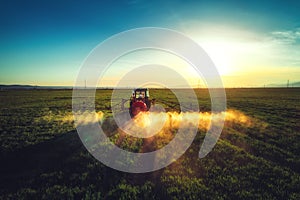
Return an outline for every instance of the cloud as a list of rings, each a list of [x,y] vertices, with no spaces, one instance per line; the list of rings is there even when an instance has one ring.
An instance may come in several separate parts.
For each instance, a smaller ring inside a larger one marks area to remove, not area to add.
[[[275,31],[271,32],[271,39],[275,42],[279,43],[280,44],[297,44],[295,43],[300,42],[300,28],[295,28],[297,29],[291,30]]]
[[[271,47],[277,51],[276,58],[277,56],[276,63],[277,63],[281,66],[288,67],[288,66],[293,67],[297,67],[299,70],[300,64],[300,28],[294,28],[296,29],[286,30],[282,30],[271,32],[269,36],[270,36],[269,41],[272,45]]]

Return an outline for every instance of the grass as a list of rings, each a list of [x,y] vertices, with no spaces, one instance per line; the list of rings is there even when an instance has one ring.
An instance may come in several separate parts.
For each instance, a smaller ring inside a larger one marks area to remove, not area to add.
[[[228,109],[237,110],[247,116],[251,121],[251,126],[234,121],[226,122],[223,132],[216,146],[204,159],[198,159],[198,152],[206,131],[200,130],[192,145],[178,160],[165,168],[154,172],[142,174],[132,174],[120,172],[105,166],[92,157],[83,146],[77,134],[72,121],[64,119],[72,114],[72,90],[17,90],[0,91],[0,144],[1,148],[0,157],[0,199],[96,199],[269,199],[300,199],[300,122],[300,88],[263,88],[259,89],[226,89]],[[158,103],[164,106],[167,111],[179,111],[179,105],[175,95],[170,90],[152,89],[150,93],[152,98],[156,98]],[[104,111],[104,115],[107,119],[112,116],[110,101],[112,90],[98,90],[96,94],[96,111]],[[208,91],[204,89],[196,90],[201,111],[210,111],[210,101]],[[143,144],[141,140],[136,140],[131,143],[124,143],[122,148],[138,151],[138,146]]]

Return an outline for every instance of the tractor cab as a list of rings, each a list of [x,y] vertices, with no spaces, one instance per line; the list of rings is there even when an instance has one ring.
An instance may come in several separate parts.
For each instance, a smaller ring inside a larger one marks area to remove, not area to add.
[[[149,110],[151,106],[151,102],[149,98],[150,97],[149,92],[150,91],[146,88],[138,88],[134,90],[133,89],[132,95],[130,99],[130,106],[129,110],[131,117],[137,116],[136,115],[140,112],[144,112]]]
[[[133,90],[132,94],[132,98],[140,98],[144,99],[149,98],[149,90],[146,88],[139,88],[134,90]]]

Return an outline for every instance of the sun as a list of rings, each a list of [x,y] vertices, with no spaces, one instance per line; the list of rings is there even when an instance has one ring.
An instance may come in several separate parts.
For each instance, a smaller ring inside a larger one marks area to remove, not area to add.
[[[234,70],[233,65],[233,52],[234,48],[230,43],[226,42],[216,42],[209,41],[205,42],[202,42],[201,45],[206,52],[212,60],[221,76],[227,75],[231,75],[232,74]]]

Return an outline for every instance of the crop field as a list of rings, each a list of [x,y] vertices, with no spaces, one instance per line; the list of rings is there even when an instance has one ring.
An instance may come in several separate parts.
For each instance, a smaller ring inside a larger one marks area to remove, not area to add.
[[[72,112],[72,90],[5,90],[0,92],[0,199],[300,199],[300,88],[240,88],[238,89],[226,89],[227,101],[226,121],[221,136],[211,152],[205,158],[199,159],[198,153],[208,127],[211,104],[209,94],[206,89],[195,89],[200,109],[199,113],[191,112],[185,114],[186,118],[180,122],[180,106],[176,97],[169,89],[150,89],[151,98],[155,98],[157,103],[163,107],[167,113],[168,123],[164,123],[161,130],[149,140],[128,136],[118,128],[112,117],[112,109],[111,100],[112,90],[106,89],[96,91],[95,106],[98,118],[92,123],[99,123],[105,132],[116,145],[128,151],[137,152],[146,152],[161,148],[172,140],[179,126],[191,126],[194,114],[201,115],[197,135],[192,144],[180,158],[165,168],[153,172],[138,174],[121,172],[106,166],[94,158],[83,145],[77,134]],[[113,104],[118,106],[122,99],[113,99]],[[87,118],[80,123],[91,123]],[[157,113],[154,117],[160,118],[161,114]],[[149,128],[157,126],[153,123]]]

